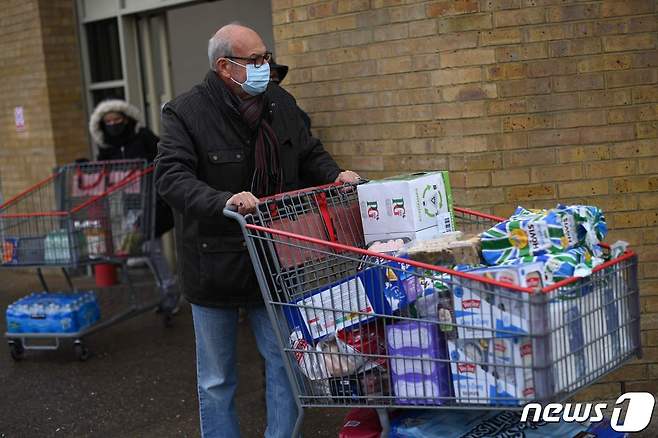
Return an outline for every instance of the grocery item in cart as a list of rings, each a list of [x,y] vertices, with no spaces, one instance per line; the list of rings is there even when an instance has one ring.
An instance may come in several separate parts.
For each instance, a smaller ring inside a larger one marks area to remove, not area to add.
[[[386,336],[390,361],[390,367],[393,393],[396,395],[396,403],[418,405],[439,405],[447,403],[447,398],[451,396],[451,390],[449,366],[447,362],[442,362],[436,359],[447,360],[447,353],[445,340],[439,332],[435,323],[415,321],[404,321],[386,326]]]
[[[447,170],[392,177],[357,186],[362,221],[366,243],[387,238],[405,238],[415,240],[431,238],[443,233],[456,230],[452,202],[452,194]]]
[[[48,233],[44,242],[44,258],[46,263],[60,264],[65,263],[76,263],[85,257],[87,252],[87,244],[84,234],[78,231],[74,231],[70,232],[66,229],[61,229]]]
[[[471,404],[518,405],[521,399],[534,397],[535,393],[534,381],[531,369],[508,367],[513,364],[517,367],[530,366],[532,362],[532,346],[530,338],[517,338],[491,339],[457,339],[448,341],[448,347],[450,360],[451,374],[456,401],[460,403]]]
[[[461,232],[457,231],[444,234],[432,239],[420,241],[413,241],[406,245],[401,251],[410,259],[416,261],[435,265],[452,267],[456,265],[477,265],[481,263],[480,248],[480,241],[479,236],[469,236],[465,239]]]
[[[96,297],[93,291],[74,293],[53,293],[43,292],[30,294],[9,305],[6,311],[8,333],[73,333],[78,332],[90,326],[100,319],[100,311]]]
[[[304,375],[311,380],[322,380],[334,377],[342,377],[354,374],[361,369],[369,369],[378,365],[374,361],[370,361],[359,350],[333,335],[323,339],[314,346],[305,339],[302,331],[297,328],[290,334],[290,345],[295,351],[295,358]]]
[[[527,256],[536,256],[549,252],[553,244],[551,237],[555,235],[563,236],[562,226],[557,215],[553,212],[543,215],[513,216],[508,220],[499,223],[480,235],[483,259],[489,265],[496,265],[512,259]]]
[[[516,336],[531,333],[531,323],[533,332],[541,329],[544,318],[540,306],[531,304],[531,294],[506,289],[485,283],[459,277],[455,277],[456,284],[453,289],[454,309],[459,339]],[[537,289],[542,288],[543,268],[543,263],[530,263],[510,266],[482,268],[468,271],[469,274],[480,275],[500,282]]]
[[[40,236],[38,237],[4,238],[2,241],[2,264],[12,265],[17,264],[25,264],[23,265],[35,264],[34,265],[43,263],[44,257],[44,238]]]
[[[432,271],[426,271],[418,281],[421,286],[422,292],[413,305],[418,317],[439,322],[438,328],[446,339],[456,339],[457,333],[454,304],[451,290],[448,286],[451,282],[449,274],[442,274]]]
[[[375,309],[373,302],[373,294],[376,289],[381,296],[381,272],[372,268],[363,271],[356,275],[311,292],[305,296],[295,301],[293,306],[284,308],[284,312],[288,320],[290,327],[298,327],[307,341],[313,343],[324,337],[337,331],[374,319]]]
[[[593,268],[603,263],[603,259],[597,257],[593,257],[588,248],[584,247],[576,247],[563,252],[552,254],[546,254],[538,256],[528,256],[506,261],[500,265],[515,265],[527,263],[538,262],[543,263],[544,267],[544,286],[548,286],[571,277],[576,276],[581,277],[590,275]]]
[[[602,211],[596,207],[590,206],[575,205],[569,206],[559,205],[555,208],[550,210],[529,210],[519,206],[509,219],[498,224],[481,234],[482,242],[482,255],[487,264],[492,265],[500,264],[509,260],[521,257],[529,257],[552,253],[560,253],[579,246],[583,246],[596,256],[602,256],[602,251],[598,243],[603,240],[607,233],[607,228]]]

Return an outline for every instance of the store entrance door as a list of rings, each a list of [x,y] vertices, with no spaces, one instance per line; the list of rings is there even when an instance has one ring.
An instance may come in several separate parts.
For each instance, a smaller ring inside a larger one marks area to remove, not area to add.
[[[144,116],[147,124],[156,134],[160,134],[161,128],[160,114],[162,106],[174,97],[171,75],[171,67],[168,35],[167,16],[165,12],[160,12],[153,14],[145,14],[136,16],[136,34],[142,84]]]

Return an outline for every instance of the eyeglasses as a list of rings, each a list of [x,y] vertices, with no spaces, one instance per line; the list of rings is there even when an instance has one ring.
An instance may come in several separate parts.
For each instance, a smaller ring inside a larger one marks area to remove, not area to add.
[[[272,57],[272,52],[266,52],[262,55],[253,55],[250,57],[226,56],[226,58],[243,60],[250,64],[254,64],[255,67],[261,67],[265,62],[269,63]]]

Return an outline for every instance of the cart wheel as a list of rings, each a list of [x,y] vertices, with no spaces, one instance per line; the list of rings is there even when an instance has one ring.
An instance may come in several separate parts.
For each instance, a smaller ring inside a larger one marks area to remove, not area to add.
[[[82,341],[78,340],[77,339],[74,343],[74,350],[77,358],[81,361],[86,361],[89,357],[89,351]]]
[[[13,360],[15,361],[19,361],[24,358],[24,352],[25,350],[20,340],[11,340],[8,342],[10,350],[10,354]]]

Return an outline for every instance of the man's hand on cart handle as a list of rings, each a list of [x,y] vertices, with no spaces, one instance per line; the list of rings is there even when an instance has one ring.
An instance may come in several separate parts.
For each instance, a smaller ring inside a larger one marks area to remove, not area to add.
[[[254,196],[251,192],[242,192],[235,194],[227,201],[227,205],[235,205],[237,208],[240,214],[244,215],[255,212],[257,203],[259,202],[258,198]]]
[[[348,170],[341,172],[338,176],[335,181],[337,183],[358,183],[361,178],[356,172]]]

